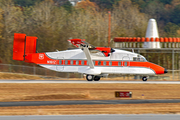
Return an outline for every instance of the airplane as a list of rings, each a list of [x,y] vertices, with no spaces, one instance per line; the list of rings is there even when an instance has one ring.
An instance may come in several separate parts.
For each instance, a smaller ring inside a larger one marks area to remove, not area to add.
[[[37,37],[30,36],[26,36],[26,34],[20,33],[14,33],[13,54],[13,60],[25,61],[25,62],[38,64],[38,65],[46,68],[52,70],[60,72],[75,72],[83,74],[87,75],[86,76],[87,81],[99,81],[101,77],[109,76],[107,75],[110,74],[120,74],[124,75],[128,74],[133,75],[143,75],[142,79],[143,81],[147,81],[149,75],[154,75],[167,73],[166,69],[160,66],[153,63],[147,61],[145,57],[141,55],[136,53],[118,49],[114,49],[109,47],[95,47],[84,40],[82,39],[71,39],[67,41],[71,43],[79,49],[75,49],[60,51],[53,52],[37,53]]]

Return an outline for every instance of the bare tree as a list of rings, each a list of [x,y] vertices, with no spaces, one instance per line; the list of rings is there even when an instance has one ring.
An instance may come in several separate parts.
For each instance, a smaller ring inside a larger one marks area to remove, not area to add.
[[[133,3],[129,0],[121,0],[118,4],[118,5],[114,7],[114,9],[112,13],[112,33],[114,37],[121,36],[129,36],[133,37],[138,36],[140,37],[145,35],[146,26],[147,26],[148,17],[144,14],[139,12],[138,6],[131,4]]]

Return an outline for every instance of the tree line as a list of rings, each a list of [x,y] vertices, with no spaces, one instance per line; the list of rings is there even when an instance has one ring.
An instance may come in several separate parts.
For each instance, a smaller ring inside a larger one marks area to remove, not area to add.
[[[118,37],[144,37],[147,25],[149,18],[154,18],[158,21],[159,31],[161,36],[172,37],[178,37],[180,33],[180,29],[178,19],[180,12],[180,6],[179,8],[180,0],[84,0],[76,4],[76,6],[72,6],[68,0],[0,0],[0,62],[4,63],[13,64],[28,64],[26,63],[12,60],[12,55],[13,41],[14,33],[24,33],[29,36],[38,36],[38,52],[46,52],[60,50],[64,50],[71,46],[67,42],[68,39],[75,38],[86,39],[86,41],[96,46],[107,46],[108,32],[108,11],[111,11],[111,38]]]

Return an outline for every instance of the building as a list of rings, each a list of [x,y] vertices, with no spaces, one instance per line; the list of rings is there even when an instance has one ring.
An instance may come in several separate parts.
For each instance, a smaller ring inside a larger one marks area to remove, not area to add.
[[[83,1],[81,0],[69,0],[70,3],[74,6],[79,2]]]

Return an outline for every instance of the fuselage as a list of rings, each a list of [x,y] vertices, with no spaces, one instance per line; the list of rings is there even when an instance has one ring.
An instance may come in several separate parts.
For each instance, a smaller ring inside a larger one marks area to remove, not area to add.
[[[143,75],[147,75],[164,74],[166,70],[162,67],[153,63],[147,61],[143,56],[136,53],[131,52],[123,50],[115,49],[115,52],[111,53],[109,57],[105,57],[102,52],[94,52],[94,50],[91,54],[91,57],[94,64],[95,69],[90,69],[88,64],[87,59],[84,53],[81,49],[75,49],[71,50],[68,50],[55,52],[37,53],[31,54],[27,54],[26,58],[27,62],[30,62],[35,63],[41,66],[55,71],[62,72],[76,72],[86,74],[100,75],[105,74],[122,74]]]

